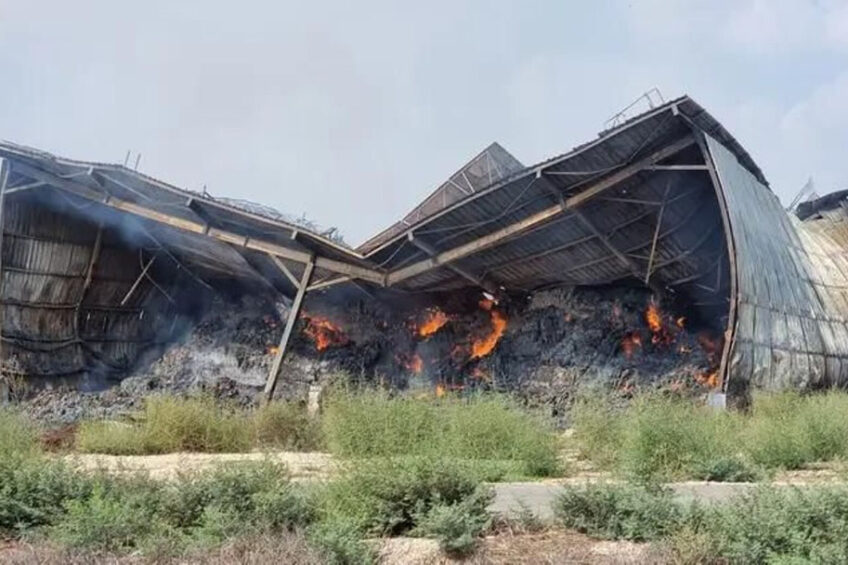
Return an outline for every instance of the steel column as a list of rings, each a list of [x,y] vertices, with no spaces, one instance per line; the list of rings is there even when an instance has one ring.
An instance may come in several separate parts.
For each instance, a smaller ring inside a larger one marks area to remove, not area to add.
[[[284,356],[287,350],[289,341],[295,325],[299,316],[300,310],[309,285],[312,274],[315,266],[314,261],[310,260],[305,266],[304,271],[298,286],[298,291],[290,309],[284,330],[266,384],[264,393],[266,402],[269,402],[273,397],[281,369]]]

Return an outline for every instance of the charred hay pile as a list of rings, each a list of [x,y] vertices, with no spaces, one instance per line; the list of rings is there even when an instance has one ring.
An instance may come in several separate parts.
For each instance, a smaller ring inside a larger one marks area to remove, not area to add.
[[[552,415],[562,415],[577,391],[584,387],[605,387],[627,395],[638,389],[664,387],[702,391],[715,387],[720,345],[716,332],[655,301],[647,290],[621,286],[549,290],[499,301],[473,290],[391,304],[364,299],[314,300],[305,305],[282,370],[277,398],[304,400],[310,385],[341,381],[434,395],[472,393],[483,389],[510,392],[530,404],[548,407]],[[43,389],[25,403],[27,410],[41,420],[63,424],[85,418],[113,418],[138,408],[142,397],[155,393],[182,394],[206,393],[248,406],[258,401],[282,332],[287,306],[244,294],[236,300],[218,297],[195,328],[145,367],[108,390],[88,394],[61,387]]]

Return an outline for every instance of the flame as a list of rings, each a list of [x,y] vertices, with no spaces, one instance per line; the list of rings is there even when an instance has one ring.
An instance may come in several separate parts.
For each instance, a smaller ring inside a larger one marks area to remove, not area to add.
[[[685,328],[686,316],[682,316],[677,318],[675,322],[678,328],[683,329]]]
[[[266,352],[269,355],[274,355],[278,354],[279,350],[280,349],[276,346],[268,346]]]
[[[634,353],[642,346],[641,335],[637,332],[634,331],[624,336],[621,343],[622,349],[627,358],[631,358]]]
[[[421,373],[423,366],[423,361],[421,357],[417,354],[410,355],[399,355],[396,360],[405,368],[409,371],[413,373],[417,374]]]
[[[663,329],[662,317],[661,312],[657,304],[652,300],[646,309],[644,314],[645,320],[652,333],[656,334],[662,331]]]
[[[718,371],[717,369],[708,373],[704,373],[699,375],[695,377],[697,382],[702,385],[712,389],[718,388],[720,383],[718,375]]]
[[[441,398],[445,396],[446,392],[447,392],[445,387],[442,383],[438,383],[435,388],[435,395],[437,398]]]
[[[435,307],[425,310],[425,319],[418,325],[417,330],[418,335],[422,337],[426,337],[435,333],[450,320],[448,317],[441,309]]]
[[[302,315],[308,321],[304,333],[312,339],[318,351],[322,351],[333,345],[343,345],[347,344],[349,340],[340,327],[323,317]]]
[[[507,326],[507,319],[502,313],[494,309],[490,310],[492,328],[490,333],[485,337],[481,339],[477,339],[473,341],[471,351],[471,359],[480,358],[489,354],[494,348],[502,336]]]

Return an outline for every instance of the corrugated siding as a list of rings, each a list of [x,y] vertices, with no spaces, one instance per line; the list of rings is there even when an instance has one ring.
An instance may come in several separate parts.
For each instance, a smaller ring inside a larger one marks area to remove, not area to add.
[[[777,197],[737,160],[734,154],[708,135],[708,144],[726,200],[736,249],[738,288],[738,320],[730,358],[728,391],[737,392],[751,387],[767,389],[801,388],[848,384],[848,304],[846,296],[848,265],[834,261],[833,257],[842,255],[840,247],[830,244],[819,235],[797,227],[784,210]]]

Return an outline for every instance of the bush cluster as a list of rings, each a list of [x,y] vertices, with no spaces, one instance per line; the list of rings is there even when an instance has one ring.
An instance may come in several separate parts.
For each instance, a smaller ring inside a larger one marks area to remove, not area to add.
[[[566,488],[556,503],[555,512],[562,524],[594,536],[615,539],[660,541],[668,550],[670,561],[681,563],[846,563],[848,559],[848,490],[842,487],[797,488],[761,486],[726,503],[707,506],[677,503],[670,491],[642,485],[607,485]]]
[[[390,396],[378,393],[361,394],[336,394],[329,399],[323,415],[323,428],[328,448],[337,456],[353,458],[394,457],[400,456],[431,457],[481,462],[480,469],[491,478],[499,478],[506,474],[517,474],[527,476],[551,476],[560,472],[557,437],[548,422],[505,398],[498,397],[444,398],[439,400]]]
[[[615,405],[609,398],[593,397],[578,402],[573,413],[575,437],[582,454],[603,468],[616,470],[625,475],[642,480],[668,480],[686,478],[720,481],[753,481],[772,469],[796,469],[812,462],[833,460],[848,456],[848,394],[832,392],[827,394],[803,396],[797,393],[765,394],[756,396],[750,414],[717,411],[697,404],[690,399],[655,394],[637,398],[626,406]]]
[[[364,461],[343,470],[339,479],[321,486],[292,483],[283,467],[269,462],[230,463],[202,472],[181,475],[172,481],[155,481],[143,475],[123,476],[83,472],[41,452],[33,436],[25,434],[26,422],[15,415],[0,416],[0,430],[12,430],[0,443],[4,455],[0,460],[0,535],[11,537],[37,535],[70,550],[109,554],[139,553],[164,558],[177,554],[185,556],[247,537],[304,532],[311,546],[329,563],[350,564],[370,563],[374,557],[372,548],[362,541],[365,537],[401,534],[435,537],[448,552],[467,553],[473,548],[477,538],[489,525],[488,505],[492,493],[482,486],[474,466],[424,457],[382,458]]]
[[[250,412],[239,412],[205,397],[179,398],[164,396],[153,396],[145,400],[144,410],[133,418],[133,423],[102,421],[83,422],[77,433],[76,446],[82,452],[126,455],[168,453],[182,451],[207,452],[242,452],[257,446],[299,450],[314,450],[320,446],[320,431],[318,423],[307,416],[305,408],[295,403],[274,402]]]

